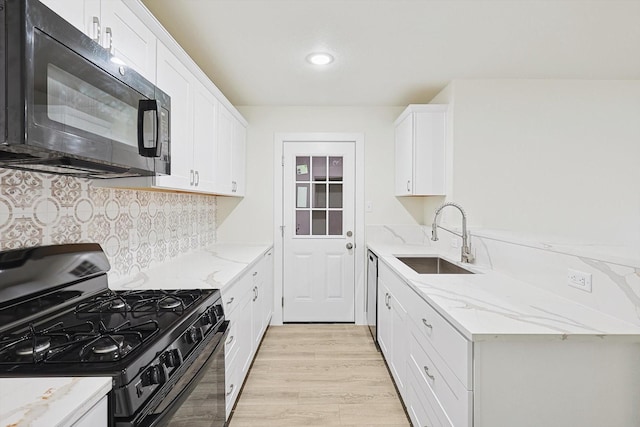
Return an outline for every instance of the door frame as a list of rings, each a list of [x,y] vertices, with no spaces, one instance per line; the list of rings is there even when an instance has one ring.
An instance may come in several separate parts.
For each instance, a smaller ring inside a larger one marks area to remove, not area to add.
[[[274,138],[274,232],[274,310],[271,325],[283,325],[283,311],[282,307],[283,293],[283,267],[284,253],[283,232],[284,220],[283,216],[284,176],[283,172],[284,162],[284,142],[314,143],[319,142],[344,142],[355,143],[355,194],[354,261],[355,265],[354,278],[354,304],[355,324],[360,325],[365,325],[365,254],[364,181],[364,133],[303,132],[301,133],[275,133]]]

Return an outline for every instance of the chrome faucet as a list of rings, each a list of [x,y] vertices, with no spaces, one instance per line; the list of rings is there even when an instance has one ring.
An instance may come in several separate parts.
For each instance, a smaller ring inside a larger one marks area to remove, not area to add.
[[[461,262],[465,263],[469,263],[473,262],[474,258],[473,254],[471,253],[470,242],[470,235],[467,230],[466,220],[466,214],[463,208],[459,204],[452,202],[447,202],[438,208],[435,213],[432,225],[432,234],[431,241],[438,241],[437,228],[440,227],[462,238],[461,258]],[[449,205],[456,208],[462,213],[462,233],[461,235],[438,225],[438,218],[442,210]]]

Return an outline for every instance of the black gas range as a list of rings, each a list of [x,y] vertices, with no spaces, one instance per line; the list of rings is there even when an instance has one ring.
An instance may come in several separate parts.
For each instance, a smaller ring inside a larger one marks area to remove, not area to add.
[[[107,376],[113,379],[113,390],[109,393],[110,427],[188,425],[199,417],[211,426],[222,426],[225,422],[224,389],[224,345],[228,324],[225,318],[218,290],[147,290],[113,291],[108,289],[106,272],[109,268],[109,262],[98,244],[72,244],[40,247],[0,252],[0,377],[67,376]]]

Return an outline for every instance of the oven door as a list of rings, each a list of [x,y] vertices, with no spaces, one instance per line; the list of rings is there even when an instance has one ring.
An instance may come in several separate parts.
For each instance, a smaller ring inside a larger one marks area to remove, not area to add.
[[[214,337],[193,360],[189,367],[162,399],[157,406],[135,425],[141,427],[160,427],[164,426],[175,427],[182,427],[202,425],[213,427],[222,427],[226,425],[225,401],[225,360],[224,344],[228,331],[228,321],[224,321],[221,327],[216,332]]]

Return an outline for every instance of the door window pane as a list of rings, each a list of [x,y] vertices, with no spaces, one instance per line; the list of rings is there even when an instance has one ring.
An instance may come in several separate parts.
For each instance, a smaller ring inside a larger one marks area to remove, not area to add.
[[[343,158],[339,156],[296,156],[296,183],[295,187],[296,213],[296,236],[343,236],[343,220]]]
[[[310,212],[303,210],[297,210],[296,213],[296,235],[310,235]]]
[[[310,157],[306,156],[296,157],[296,181],[300,182],[301,181],[309,181],[310,171]]]
[[[327,206],[326,200],[327,192],[326,194],[327,188],[326,184],[314,184],[314,189],[313,208],[326,208]]]
[[[312,235],[327,235],[326,228],[326,211],[322,210],[314,210],[312,213]]]
[[[323,157],[313,156],[313,181],[327,181],[327,157]]]
[[[329,208],[343,208],[343,201],[342,184],[329,184]]]
[[[342,181],[343,177],[343,161],[342,157],[329,157],[329,181]]]
[[[309,184],[296,184],[296,208],[309,208]]]
[[[328,223],[329,227],[329,235],[343,235],[343,223],[342,219],[343,219],[342,211],[328,211],[329,219]]]

